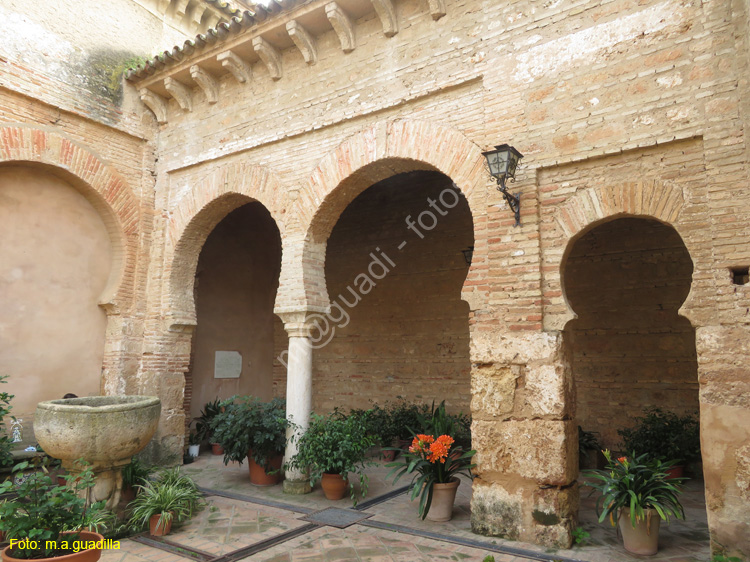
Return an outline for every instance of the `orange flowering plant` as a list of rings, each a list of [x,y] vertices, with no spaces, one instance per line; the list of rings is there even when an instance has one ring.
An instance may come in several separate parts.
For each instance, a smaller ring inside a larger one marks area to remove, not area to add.
[[[455,441],[449,434],[443,434],[438,436],[426,434],[418,434],[413,438],[411,446],[404,453],[400,460],[385,465],[392,468],[387,478],[394,476],[394,485],[405,473],[413,476],[411,486],[411,500],[416,499],[419,495],[419,516],[423,520],[429,511],[432,501],[434,483],[442,484],[450,482],[460,474],[473,478],[471,471],[476,465],[471,462],[476,450],[465,451],[459,446],[454,446]]]

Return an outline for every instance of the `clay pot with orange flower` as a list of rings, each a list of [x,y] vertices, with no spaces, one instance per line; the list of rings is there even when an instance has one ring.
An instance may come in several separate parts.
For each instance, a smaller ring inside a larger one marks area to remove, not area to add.
[[[309,470],[311,485],[320,481],[327,499],[335,500],[342,499],[348,491],[355,506],[359,497],[365,497],[368,487],[368,479],[364,471],[367,465],[366,456],[368,449],[374,445],[374,437],[370,434],[366,420],[363,416],[346,416],[339,412],[335,412],[326,416],[312,415],[309,428],[298,438],[297,453],[288,463],[289,468],[301,470]],[[359,477],[359,494],[354,483],[348,478],[351,474]],[[333,483],[337,491],[329,489],[329,483]]]
[[[405,451],[401,460],[385,465],[393,468],[387,477],[394,476],[394,484],[404,475],[412,475],[410,490],[411,500],[419,498],[418,511],[420,518],[435,521],[447,521],[451,519],[457,489],[460,483],[458,475],[462,474],[471,479],[473,476],[471,470],[476,466],[472,461],[475,450],[464,451],[462,447],[455,444],[454,438],[447,434],[436,435],[426,434],[418,434],[413,439],[408,451]]]

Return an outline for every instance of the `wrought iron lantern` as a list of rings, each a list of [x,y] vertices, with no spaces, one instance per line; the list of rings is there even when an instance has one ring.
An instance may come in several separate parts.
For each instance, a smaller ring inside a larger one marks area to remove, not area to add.
[[[488,164],[491,175],[497,180],[498,185],[498,189],[503,195],[509,206],[514,213],[516,221],[514,226],[520,226],[520,193],[513,194],[509,193],[505,184],[506,179],[515,180],[515,174],[518,163],[523,156],[520,152],[508,144],[496,145],[494,150],[483,152]]]

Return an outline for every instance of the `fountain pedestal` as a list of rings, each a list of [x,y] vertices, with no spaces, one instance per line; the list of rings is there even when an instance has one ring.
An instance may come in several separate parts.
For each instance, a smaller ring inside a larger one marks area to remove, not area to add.
[[[122,486],[122,468],[131,462],[132,457],[145,448],[157,429],[161,408],[160,401],[157,397],[143,396],[100,396],[40,402],[37,406],[34,423],[34,429],[36,440],[48,455],[61,460],[64,468],[73,476],[82,469],[76,462],[81,459],[91,465],[97,479],[91,494],[91,501],[107,500],[106,507],[112,509],[119,503]]]

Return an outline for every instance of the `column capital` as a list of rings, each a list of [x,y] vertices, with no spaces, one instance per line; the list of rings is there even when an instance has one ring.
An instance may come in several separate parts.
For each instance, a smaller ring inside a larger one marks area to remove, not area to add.
[[[312,328],[314,327],[313,320],[328,312],[324,309],[317,309],[317,306],[303,309],[276,309],[275,314],[280,317],[284,325],[286,331],[290,337],[310,337]]]

